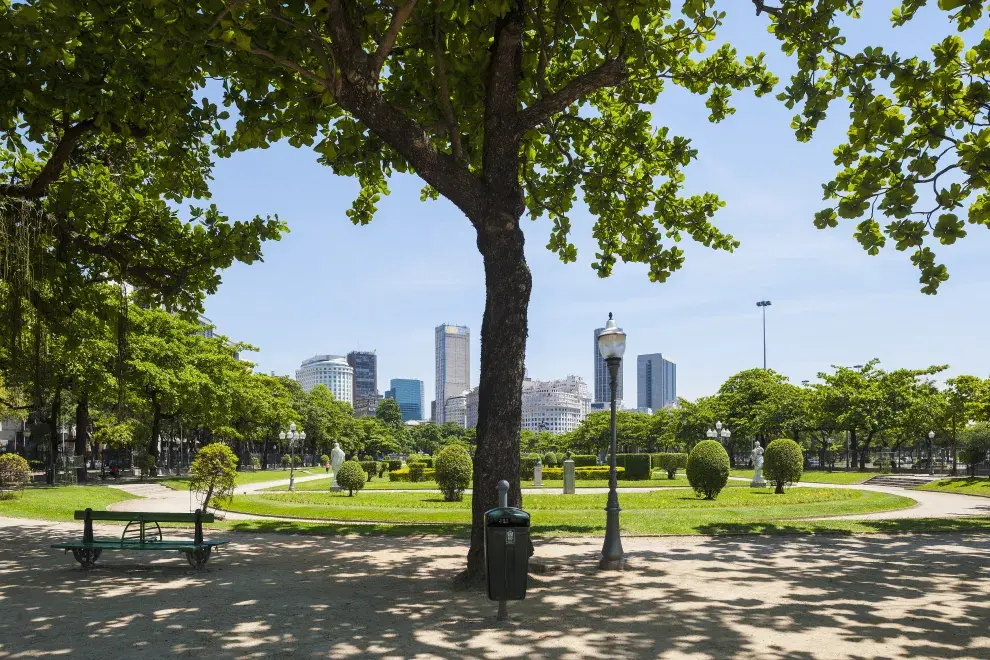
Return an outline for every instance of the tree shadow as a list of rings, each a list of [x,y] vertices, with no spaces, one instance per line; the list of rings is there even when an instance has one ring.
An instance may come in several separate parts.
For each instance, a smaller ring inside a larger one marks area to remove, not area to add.
[[[182,654],[214,658],[281,657],[579,658],[701,657],[710,658],[961,658],[990,656],[985,630],[990,617],[990,586],[983,577],[990,540],[974,534],[874,536],[733,536],[624,539],[630,562],[625,572],[598,572],[596,557],[601,539],[561,538],[537,542],[537,557],[560,568],[532,580],[527,600],[510,603],[511,621],[499,626],[494,619],[496,606],[481,593],[454,590],[451,585],[463,564],[467,541],[426,535],[400,538],[362,534],[367,526],[327,525],[337,536],[270,534],[287,523],[272,521],[263,531],[210,533],[234,541],[203,571],[192,570],[181,557],[152,553],[105,553],[96,569],[84,572],[72,560],[46,548],[51,541],[68,535],[66,526],[16,525],[0,527],[0,657],[27,653],[90,657],[159,657]]]

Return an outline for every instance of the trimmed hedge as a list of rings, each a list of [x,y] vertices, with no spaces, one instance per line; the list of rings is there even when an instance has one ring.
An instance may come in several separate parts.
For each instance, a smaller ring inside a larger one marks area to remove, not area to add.
[[[354,491],[359,491],[364,487],[366,474],[360,463],[352,459],[341,464],[336,474],[337,482],[341,488],[348,489],[350,497],[354,495]]]
[[[387,462],[387,468],[389,472],[402,469],[402,461],[398,459],[389,459]]]
[[[596,466],[592,467],[575,468],[575,480],[600,480],[609,478],[609,466]],[[545,479],[552,480],[563,480],[563,468],[546,468],[543,473]],[[625,468],[616,466],[617,481],[625,478]]]
[[[800,481],[803,471],[803,453],[800,447],[795,441],[788,439],[778,439],[771,442],[765,451],[763,473],[766,479],[775,486],[775,494],[783,494],[785,485]]]
[[[465,447],[456,444],[452,444],[443,448],[438,454],[436,460],[435,477],[446,502],[462,501],[464,490],[470,485],[471,481],[473,466],[470,454]]]
[[[371,481],[373,477],[377,475],[378,471],[377,465],[376,461],[372,460],[364,460],[359,462],[362,468],[367,475],[367,481]]]
[[[686,469],[687,476],[691,486],[699,496],[704,495],[705,499],[714,500],[727,483],[729,472],[729,457],[723,446],[714,440],[705,440],[697,444],[692,450],[689,456]]]
[[[588,455],[572,454],[571,458],[574,462],[575,468],[584,467],[593,467],[597,466],[597,457],[594,455]]]
[[[651,459],[649,454],[630,454],[616,454],[616,461],[617,467],[621,466],[625,468],[625,478],[628,480],[645,480],[651,478]]]
[[[418,472],[418,470],[414,471],[409,467],[397,470],[389,471],[389,480],[393,482],[428,481],[435,480],[435,469],[429,468],[423,468],[417,479],[412,478],[414,472]]]
[[[414,463],[422,463],[427,468],[434,468],[434,457],[416,454],[412,454],[407,459],[407,465]]]
[[[668,479],[675,479],[677,470],[686,468],[688,459],[688,454],[684,453],[659,453],[655,454],[651,454],[651,464],[654,469],[667,471]]]

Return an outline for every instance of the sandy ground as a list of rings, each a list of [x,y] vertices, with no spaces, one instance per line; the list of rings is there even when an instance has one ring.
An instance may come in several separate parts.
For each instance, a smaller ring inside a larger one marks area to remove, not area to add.
[[[990,658],[990,583],[985,576],[990,539],[976,535],[627,538],[630,565],[624,573],[598,573],[594,560],[601,539],[560,539],[537,544],[537,555],[560,569],[532,579],[527,600],[510,605],[511,621],[499,626],[494,620],[495,606],[481,593],[451,590],[451,580],[463,563],[464,543],[434,538],[324,537],[254,534],[228,534],[235,543],[200,573],[179,557],[149,553],[105,553],[97,569],[85,572],[69,557],[46,546],[55,539],[79,536],[79,525],[0,519],[0,658],[53,657],[101,659],[184,657],[211,658],[526,658],[556,660],[576,658],[798,658]]]

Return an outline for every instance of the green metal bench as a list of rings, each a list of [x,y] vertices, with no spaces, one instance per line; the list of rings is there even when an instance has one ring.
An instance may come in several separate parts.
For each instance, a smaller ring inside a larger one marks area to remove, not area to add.
[[[205,567],[214,548],[227,543],[227,541],[204,541],[202,523],[214,523],[214,515],[197,510],[193,513],[97,511],[87,509],[74,511],[74,519],[84,521],[84,533],[81,541],[52,544],[52,548],[71,550],[75,559],[85,568],[92,568],[104,550],[140,550],[175,551],[183,552],[192,566],[201,569]],[[194,538],[190,540],[164,540],[159,523],[194,523]],[[114,521],[127,523],[120,538],[95,538],[93,531],[93,521]]]

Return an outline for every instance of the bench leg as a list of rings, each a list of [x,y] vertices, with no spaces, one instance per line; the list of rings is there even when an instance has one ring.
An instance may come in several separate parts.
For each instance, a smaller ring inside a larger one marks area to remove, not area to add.
[[[102,549],[80,548],[73,548],[72,550],[74,557],[81,565],[85,570],[94,567],[102,552]]]
[[[185,553],[188,561],[194,568],[201,569],[205,568],[211,553],[212,547],[204,547],[193,551],[186,551]]]

